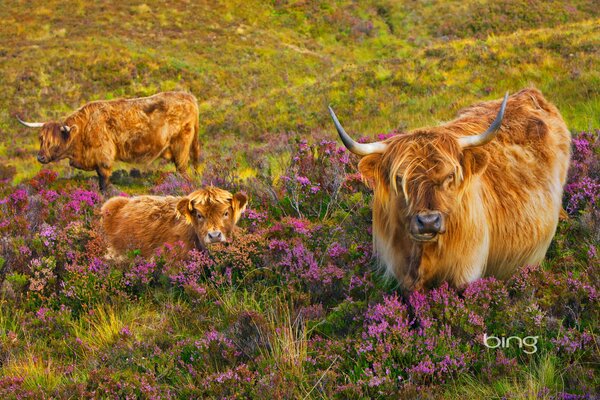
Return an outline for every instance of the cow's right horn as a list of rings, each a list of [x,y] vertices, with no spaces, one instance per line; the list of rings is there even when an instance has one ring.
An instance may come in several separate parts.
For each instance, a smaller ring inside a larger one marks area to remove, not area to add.
[[[19,122],[23,125],[32,128],[39,128],[43,126],[44,124],[45,123],[35,122],[28,122],[21,120],[19,116],[17,115],[16,117]]]
[[[341,139],[346,148],[353,153],[359,155],[364,156],[377,153],[381,154],[385,152],[387,145],[381,142],[369,143],[359,143],[353,140],[345,131],[338,120],[330,105],[328,108],[336,128]]]
[[[498,133],[501,126],[505,111],[509,94],[507,91],[504,97],[499,110],[495,119],[485,132],[477,135],[472,136],[468,136],[462,137],[458,139],[460,145],[462,149],[470,148],[480,146],[485,144],[491,141]]]

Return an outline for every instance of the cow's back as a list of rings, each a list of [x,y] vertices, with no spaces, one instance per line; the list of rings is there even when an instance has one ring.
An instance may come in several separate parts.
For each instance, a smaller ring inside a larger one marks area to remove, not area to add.
[[[117,146],[117,159],[124,161],[150,162],[168,150],[174,140],[178,140],[178,136],[188,126],[188,133],[191,127],[196,126],[198,122],[198,108],[196,99],[193,95],[183,92],[167,92],[144,98],[122,100],[114,104],[114,114],[125,116],[117,122],[117,125],[113,131],[114,141]],[[192,138],[187,139],[191,142]]]
[[[101,210],[103,227],[113,251],[122,254],[130,250],[139,249],[144,256],[152,255],[152,251],[165,243],[173,243],[180,241],[189,242],[189,231],[186,227],[183,219],[178,217],[176,210],[176,205],[180,198],[170,196],[166,197],[150,196],[139,196],[134,198],[116,197],[112,198],[105,203]]]
[[[561,207],[562,190],[566,180],[570,156],[570,132],[556,107],[547,101],[537,89],[525,89],[510,97],[500,132],[492,142],[480,148],[489,154],[489,163],[481,178],[482,199],[485,204],[487,226],[490,237],[490,246],[486,274],[501,277],[509,276],[515,266],[541,262],[555,232]],[[472,120],[480,115],[482,131],[491,122],[501,102],[496,101],[479,104],[463,111],[458,118]]]
[[[130,162],[150,162],[167,152],[173,141],[179,140],[182,134],[190,137],[182,139],[191,143],[193,139],[191,134],[196,133],[198,124],[198,107],[196,98],[188,92],[163,92],[150,97],[89,102],[67,118],[67,124],[77,124],[80,137],[79,152],[89,154],[84,157],[83,163],[92,158],[95,164],[115,160]],[[97,160],[98,156],[106,158]]]

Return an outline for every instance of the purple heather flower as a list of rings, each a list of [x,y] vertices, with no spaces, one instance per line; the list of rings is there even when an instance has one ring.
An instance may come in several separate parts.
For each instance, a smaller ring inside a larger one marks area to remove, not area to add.
[[[44,322],[47,322],[47,319],[46,314],[51,310],[45,307],[41,307],[36,313],[37,318]]]
[[[296,177],[296,179],[302,186],[306,186],[310,185],[311,182],[310,181],[307,177],[299,175],[299,176]]]
[[[347,254],[348,250],[339,243],[338,242],[334,242],[329,246],[328,251],[328,255],[332,258],[336,258],[341,256],[345,254]]]
[[[69,195],[70,201],[64,206],[67,208],[79,214],[85,206],[92,207],[100,203],[102,199],[98,193],[81,189],[76,189]]]
[[[41,228],[39,234],[42,239],[44,246],[48,247],[54,244],[56,240],[57,236],[57,230],[56,228],[45,223],[41,225]]]
[[[597,251],[595,246],[594,245],[590,245],[589,249],[587,254],[589,259],[593,259],[597,257]]]

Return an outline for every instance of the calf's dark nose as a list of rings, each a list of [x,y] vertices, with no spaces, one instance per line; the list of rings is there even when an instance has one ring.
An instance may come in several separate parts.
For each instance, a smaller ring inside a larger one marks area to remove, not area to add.
[[[414,216],[411,222],[411,231],[416,234],[439,233],[442,227],[442,218],[441,213],[437,212],[426,212],[424,213],[420,213]]]

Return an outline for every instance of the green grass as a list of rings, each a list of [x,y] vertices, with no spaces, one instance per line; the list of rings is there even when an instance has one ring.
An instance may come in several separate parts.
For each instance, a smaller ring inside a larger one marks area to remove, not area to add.
[[[24,387],[30,390],[37,389],[42,389],[50,392],[62,384],[65,380],[57,370],[53,364],[52,360],[41,360],[35,353],[29,353],[22,358],[10,362],[4,367],[2,372],[6,376],[15,376],[24,379]]]
[[[516,378],[499,380],[490,385],[474,379],[468,375],[462,376],[453,383],[454,385],[450,391],[445,394],[451,398],[465,398],[466,395],[469,399],[499,399],[506,398],[524,400],[551,399],[550,393],[557,393],[564,390],[564,382],[562,377],[565,366],[558,365],[556,359],[547,355],[541,357],[535,361],[532,360],[528,370],[524,371]],[[539,395],[544,392],[544,388],[548,391],[546,395]]]
[[[0,111],[0,130],[3,146],[23,148],[28,156],[10,160],[20,168],[19,179],[35,173],[24,165],[35,165],[36,134],[16,124],[15,113],[32,120],[57,119],[90,100],[149,95],[160,90],[188,89],[200,99],[202,142],[234,137],[253,144],[257,134],[327,129],[334,136],[325,105],[332,103],[350,131],[369,134],[385,132],[395,128],[414,128],[451,118],[459,108],[532,85],[539,87],[561,110],[572,129],[587,129],[600,119],[600,76],[596,66],[600,61],[600,4],[592,0],[543,2],[431,1],[423,2],[374,0],[357,3],[344,0],[325,4],[306,2],[226,2],[215,6],[212,2],[176,3],[167,8],[154,0],[135,5],[117,3],[104,5],[81,2],[31,2],[27,6],[15,4],[0,10],[3,26],[0,30]]]

